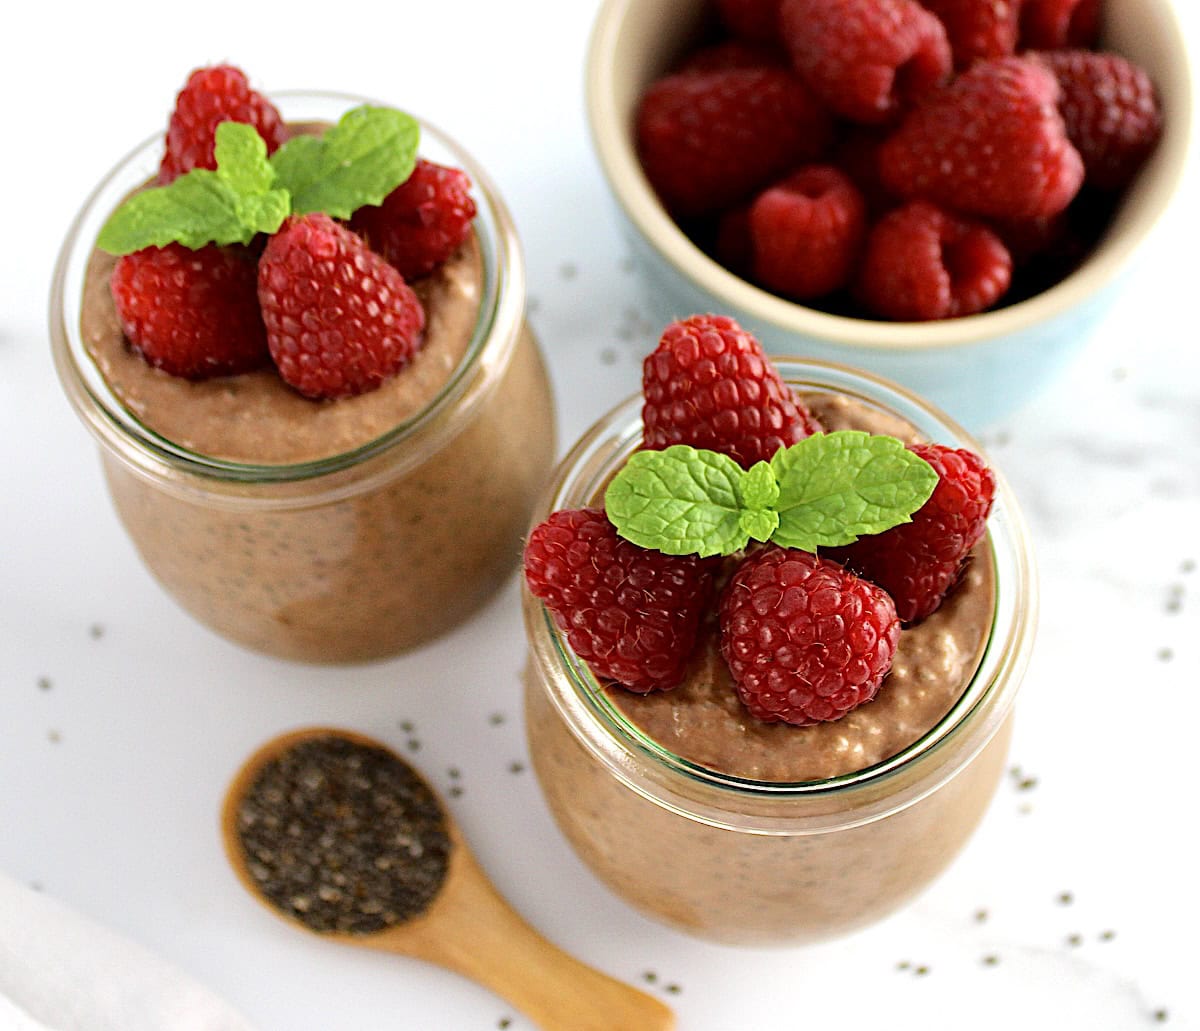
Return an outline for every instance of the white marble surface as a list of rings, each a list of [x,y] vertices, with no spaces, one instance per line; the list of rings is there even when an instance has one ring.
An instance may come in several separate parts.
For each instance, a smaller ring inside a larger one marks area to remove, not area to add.
[[[245,653],[194,624],[150,580],[112,513],[89,439],[62,397],[49,360],[44,310],[56,246],[85,191],[130,145],[164,122],[172,95],[190,67],[227,58],[266,88],[332,85],[419,110],[463,139],[492,172],[512,206],[529,254],[531,309],[559,391],[561,438],[569,441],[607,405],[637,388],[639,358],[653,343],[582,124],[581,59],[594,3],[339,4],[344,45],[323,6],[293,2],[285,15],[225,0],[164,20],[161,5],[120,0],[82,8],[30,4],[0,66],[9,132],[1,173],[7,202],[0,273],[0,452],[9,475],[0,521],[0,868],[164,955],[237,1005],[266,1031],[527,1028],[529,1024],[500,999],[436,968],[306,938],[250,902],[224,864],[215,827],[220,795],[237,764],[261,741],[287,727],[328,722],[371,732],[409,754],[439,789],[463,788],[449,804],[496,883],[543,933],[592,964],[668,999],[686,1031],[890,1026],[917,1029],[1200,1027],[1196,937],[1194,737],[1200,715],[1200,353],[1195,314],[1196,182],[1144,252],[1109,320],[1073,369],[1038,400],[985,436],[996,464],[1009,476],[1031,523],[1042,568],[1041,635],[1020,705],[1013,766],[980,833],[949,873],[912,907],[878,927],[825,947],[771,952],[731,950],[694,941],[642,919],[589,877],[557,832],[526,769],[516,683],[523,647],[514,582],[470,625],[412,656],[351,671],[304,668]],[[1180,0],[1193,38],[1200,38],[1190,0]]]

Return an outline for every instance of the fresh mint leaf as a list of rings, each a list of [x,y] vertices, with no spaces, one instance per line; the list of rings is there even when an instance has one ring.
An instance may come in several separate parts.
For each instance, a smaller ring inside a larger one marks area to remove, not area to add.
[[[636,451],[612,481],[605,494],[605,510],[620,535],[638,545],[674,555],[697,554],[703,557],[732,554],[747,545],[750,533],[741,525],[744,510],[742,486],[748,474],[729,456],[684,445],[674,445],[662,451]]]
[[[291,193],[293,211],[298,214],[321,211],[337,218],[348,218],[361,206],[379,204],[397,186],[407,180],[415,165],[420,126],[411,116],[393,109],[363,105],[348,112],[321,137],[302,135],[294,137],[279,148],[270,160],[280,185]]]
[[[258,232],[274,233],[289,212],[290,202],[287,192],[273,188],[274,173],[266,159],[266,147],[253,126],[228,121],[217,127],[216,144],[217,170],[194,169],[165,186],[143,190],[129,197],[110,217],[97,238],[98,248],[119,256],[151,246],[163,247],[175,241],[193,250],[209,244],[249,243]]]
[[[772,539],[775,543],[808,551],[849,544],[862,535],[880,533],[909,519],[928,499],[937,483],[937,475],[930,465],[909,450],[896,438],[857,431],[843,431],[814,435],[776,453],[770,462],[779,484],[779,527]]]
[[[740,517],[740,527],[750,539],[766,542],[778,527],[779,519],[776,509],[779,495],[779,488],[773,471],[767,462],[759,461],[745,473],[740,486],[741,499],[743,510]]]
[[[267,158],[267,150],[265,142],[253,126],[227,120],[216,127],[214,153],[217,165],[217,175],[238,194],[259,195],[267,193],[274,184],[275,174]]]

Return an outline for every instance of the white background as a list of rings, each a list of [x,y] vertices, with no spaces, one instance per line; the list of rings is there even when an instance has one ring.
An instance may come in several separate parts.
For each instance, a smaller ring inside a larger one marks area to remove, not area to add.
[[[263,740],[290,727],[326,722],[372,733],[409,755],[440,790],[463,787],[449,806],[498,886],[543,933],[585,960],[670,1001],[687,1031],[880,1027],[943,1029],[1198,1027],[1195,740],[1200,718],[1200,355],[1195,313],[1196,183],[1147,247],[1111,317],[1071,371],[1022,412],[983,435],[1031,520],[1044,582],[1041,634],[1020,704],[1013,766],[980,833],[947,876],[911,908],[878,927],[825,947],[760,953],[701,944],[644,920],[591,878],[554,828],[527,769],[517,692],[523,645],[514,580],[474,622],[415,655],[363,668],[326,671],[250,655],[194,624],[148,577],[110,509],[90,440],[62,397],[49,360],[45,316],[51,266],[66,226],[89,188],[133,143],[165,124],[174,94],[194,66],[230,59],[264,89],[326,87],[371,95],[423,114],[462,140],[491,172],[512,207],[529,256],[531,312],[558,390],[561,440],[571,440],[609,404],[633,392],[658,328],[628,267],[582,118],[582,59],[594,2],[253,4],[215,0],[182,8],[118,0],[116,4],[26,6],[8,33],[0,71],[8,129],[0,166],[6,200],[0,256],[0,447],[6,479],[0,506],[0,867],[175,961],[271,1031],[529,1027],[505,1002],[447,972],[306,937],[250,902],[224,864],[215,824],[222,790],[240,761]]]

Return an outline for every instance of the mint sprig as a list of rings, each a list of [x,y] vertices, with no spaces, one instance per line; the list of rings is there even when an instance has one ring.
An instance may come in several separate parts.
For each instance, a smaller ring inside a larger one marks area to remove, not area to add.
[[[812,552],[819,548],[850,544],[860,536],[879,533],[906,521],[929,499],[939,479],[932,467],[895,438],[853,430],[811,436],[744,471],[730,456],[678,444],[661,451],[636,451],[608,486],[604,508],[620,535],[638,545],[674,555],[697,554],[703,557],[734,554],[755,539]]]
[[[275,233],[289,214],[322,211],[338,218],[349,218],[359,207],[378,203],[412,174],[419,140],[419,125],[411,116],[393,109],[363,105],[346,113],[323,137],[299,135],[286,142],[268,160],[265,143],[253,126],[235,122],[223,122],[216,128],[216,170],[194,169],[165,186],[146,189],[128,198],[110,217],[98,236],[97,247],[116,256],[175,242],[194,250],[208,244],[248,244],[257,233]]]
[[[348,112],[322,136],[297,136],[285,143],[270,159],[280,185],[291,194],[293,211],[299,214],[320,211],[337,218],[349,218],[359,207],[379,204],[398,185],[408,179],[414,169],[420,126],[411,116],[393,109],[363,105]]]

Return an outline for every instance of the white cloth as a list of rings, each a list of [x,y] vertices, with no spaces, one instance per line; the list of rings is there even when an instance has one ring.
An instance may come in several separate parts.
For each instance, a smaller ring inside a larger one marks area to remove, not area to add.
[[[226,1004],[181,971],[140,946],[92,922],[56,900],[27,888],[0,872],[0,1031],[255,1031],[250,1024]]]

